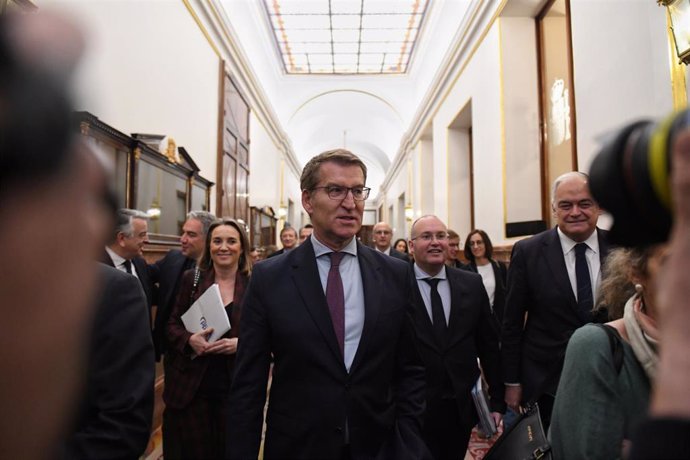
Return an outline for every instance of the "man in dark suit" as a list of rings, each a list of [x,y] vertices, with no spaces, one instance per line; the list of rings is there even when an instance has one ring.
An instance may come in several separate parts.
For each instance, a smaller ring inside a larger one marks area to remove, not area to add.
[[[505,408],[500,362],[499,339],[495,329],[487,294],[480,275],[445,266],[448,238],[446,226],[435,216],[428,215],[417,219],[412,226],[409,245],[415,260],[413,277],[414,323],[420,351],[426,370],[427,389],[426,394],[427,407],[424,419],[424,439],[436,460],[464,458],[471,432],[478,419],[471,392],[480,374],[477,360],[478,356],[491,393],[490,404],[494,421],[499,424]]]
[[[315,231],[306,242],[286,255],[256,264],[244,302],[238,353],[230,400],[228,459],[256,459],[259,449],[270,362],[274,359],[269,405],[267,410],[264,458],[353,458],[428,458],[428,452],[421,438],[420,420],[424,407],[424,371],[416,347],[410,317],[410,266],[359,244],[355,237],[361,226],[364,204],[369,192],[366,186],[366,165],[349,151],[340,149],[322,153],[309,161],[301,174],[302,205],[310,216]]]
[[[65,443],[63,454],[65,459],[136,459],[144,453],[150,436],[153,409],[154,377],[153,346],[149,329],[146,321],[147,311],[145,298],[141,286],[134,277],[103,264],[97,264],[101,280],[101,290],[91,331],[84,388],[74,431],[69,434]]]
[[[386,222],[378,222],[373,229],[373,235],[374,249],[382,253],[409,263],[409,257],[405,254],[398,251],[395,248],[391,247],[391,242],[393,234],[392,228]]]
[[[601,267],[608,252],[606,232],[596,228],[600,209],[589,191],[587,174],[572,171],[557,178],[553,186],[552,207],[558,226],[515,244],[508,273],[506,303],[502,332],[502,360],[506,385],[506,404],[517,412],[519,404],[538,399],[542,416],[547,428],[568,340],[576,329],[595,319],[591,311],[600,280]]]
[[[280,239],[283,246],[281,249],[275,252],[267,257],[270,258],[286,253],[292,250],[297,246],[298,236],[296,230],[292,227],[287,225],[280,231]]]
[[[148,215],[142,211],[122,208],[117,211],[117,224],[113,240],[105,248],[105,252],[100,261],[119,270],[135,276],[139,280],[145,294],[149,315],[149,324],[151,324],[151,311],[154,294],[153,286],[150,279],[147,264],[143,256],[143,247],[148,241]]]
[[[202,255],[208,229],[216,218],[213,214],[203,211],[192,211],[187,215],[187,219],[183,225],[180,240],[181,250],[169,250],[166,256],[148,267],[151,283],[158,285],[157,294],[157,306],[154,324],[153,337],[156,354],[156,360],[158,361],[167,348],[167,342],[166,327],[170,313],[173,309],[183,272],[196,266],[196,262]]]

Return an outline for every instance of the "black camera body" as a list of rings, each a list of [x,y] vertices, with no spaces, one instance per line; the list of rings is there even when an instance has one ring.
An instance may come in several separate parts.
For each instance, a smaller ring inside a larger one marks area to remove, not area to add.
[[[667,241],[672,224],[672,201],[670,175],[672,169],[671,150],[676,136],[681,130],[690,126],[690,110],[687,109],[674,114],[658,123],[648,120],[638,121],[628,125],[618,132],[614,139],[602,148],[593,161],[589,173],[590,179],[589,183],[592,194],[602,208],[610,212],[615,220],[608,237],[612,243],[628,247],[638,247]]]

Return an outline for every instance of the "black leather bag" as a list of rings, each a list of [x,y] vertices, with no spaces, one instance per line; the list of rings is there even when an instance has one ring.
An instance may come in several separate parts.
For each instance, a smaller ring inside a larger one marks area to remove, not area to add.
[[[487,453],[483,460],[552,460],[551,448],[544,432],[537,403],[532,403],[525,408],[524,412],[520,415],[511,428],[500,436],[492,447]]]

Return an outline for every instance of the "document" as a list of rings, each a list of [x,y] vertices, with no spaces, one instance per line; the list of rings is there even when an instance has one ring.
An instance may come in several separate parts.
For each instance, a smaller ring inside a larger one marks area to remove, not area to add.
[[[186,329],[192,333],[197,333],[212,327],[214,332],[206,339],[210,343],[214,342],[231,329],[231,328],[222,300],[218,284],[213,284],[196,300],[186,313],[183,314],[181,318]]]
[[[491,437],[498,431],[494,420],[492,416],[488,401],[488,397],[485,388],[484,388],[481,375],[480,375],[471,392],[475,406],[479,419],[479,427],[485,435],[487,437]]]

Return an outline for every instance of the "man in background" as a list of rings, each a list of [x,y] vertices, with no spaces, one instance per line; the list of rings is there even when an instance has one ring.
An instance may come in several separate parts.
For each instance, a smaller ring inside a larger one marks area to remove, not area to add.
[[[203,211],[191,211],[182,227],[182,234],[180,238],[181,250],[170,250],[164,258],[149,266],[149,271],[151,282],[158,285],[157,296],[157,309],[154,324],[153,336],[156,353],[156,360],[158,361],[167,348],[166,326],[176,299],[182,274],[187,270],[195,267],[202,254],[208,229],[216,218],[213,214]]]
[[[309,238],[313,232],[313,225],[311,224],[307,224],[301,228],[299,234],[299,244],[303,244],[307,238]]]
[[[274,252],[267,257],[270,258],[286,253],[292,250],[297,246],[298,236],[296,230],[290,226],[286,226],[281,230],[280,235],[280,239],[283,247],[279,250]]]
[[[391,242],[393,234],[392,228],[386,222],[378,222],[373,229],[373,236],[374,248],[379,252],[404,261],[409,263],[409,257],[405,254],[398,251],[391,246]]]
[[[152,323],[150,316],[154,296],[153,287],[149,275],[147,263],[143,257],[143,247],[148,241],[148,216],[143,211],[122,208],[118,210],[116,229],[112,240],[105,248],[105,253],[102,257],[102,262],[119,270],[135,276],[140,282],[146,297],[149,314],[149,324]]]
[[[552,208],[557,221],[557,227],[516,243],[513,249],[507,282],[507,293],[502,332],[502,361],[506,386],[505,395],[507,406],[517,413],[521,404],[537,399],[546,431],[550,421],[550,416],[569,338],[576,329],[595,319],[592,314],[593,304],[600,282],[601,270],[609,249],[606,239],[607,232],[596,228],[600,209],[590,193],[586,173],[570,172],[555,179],[552,191]]]

